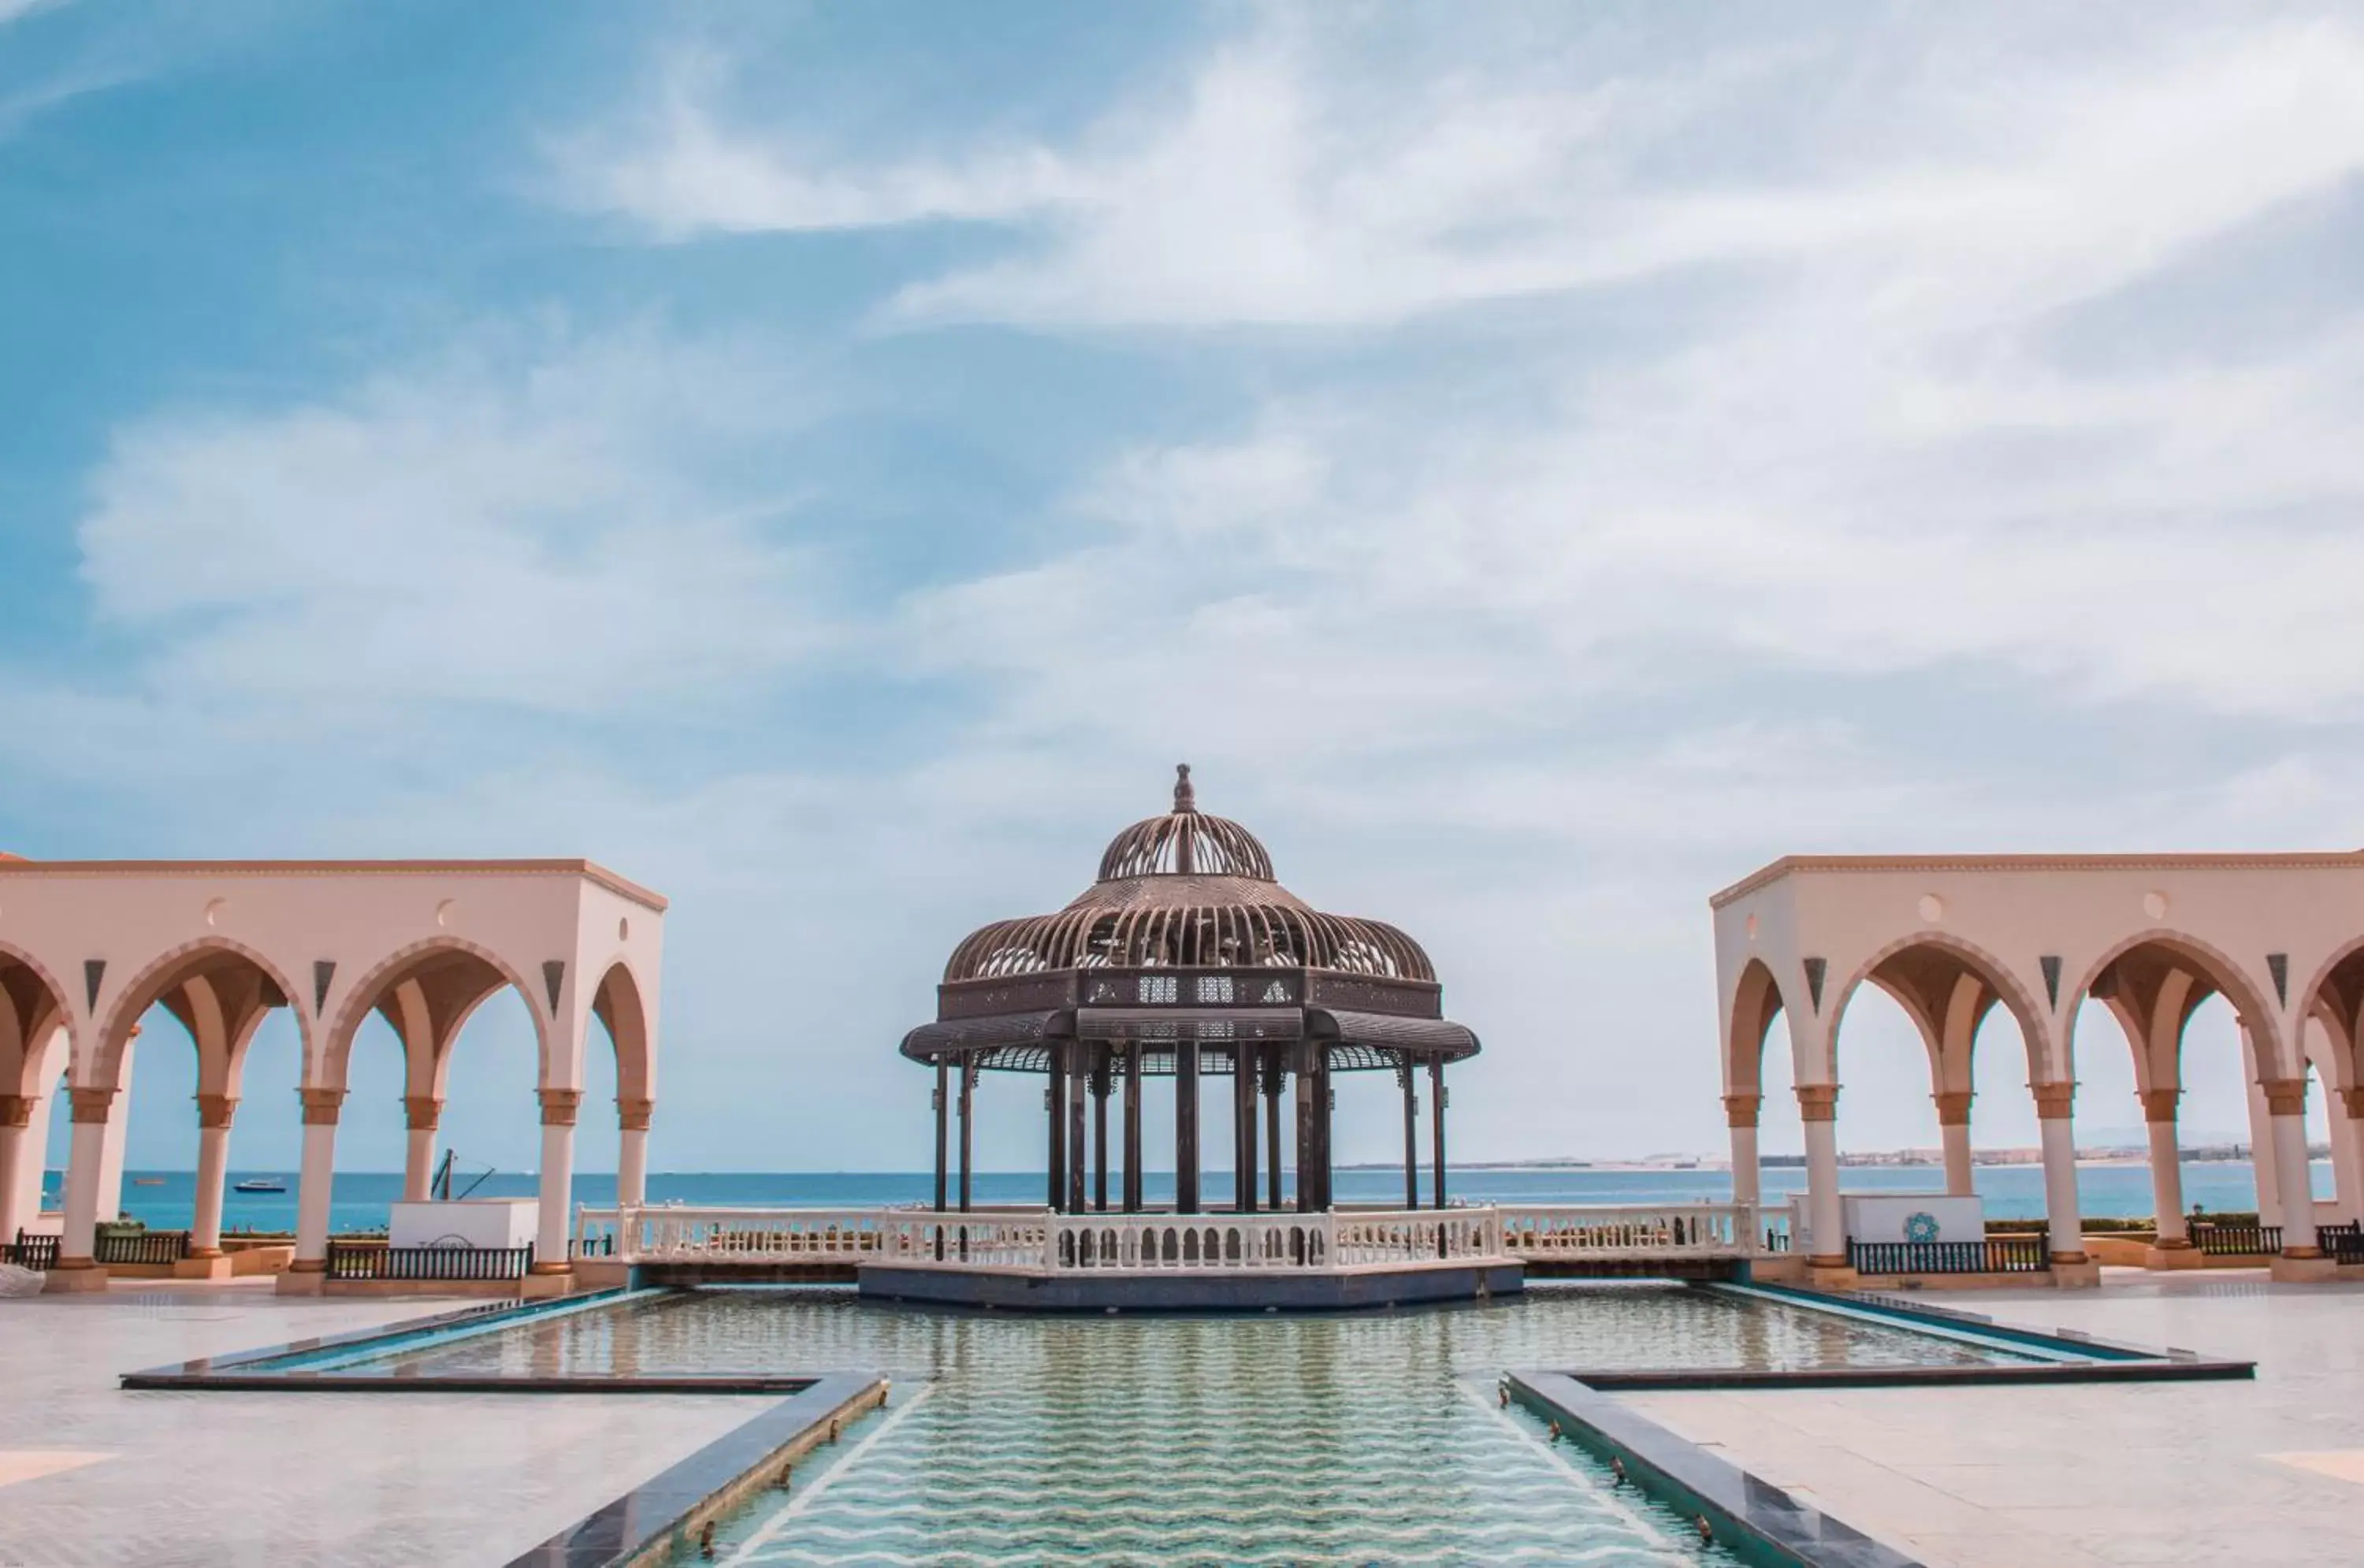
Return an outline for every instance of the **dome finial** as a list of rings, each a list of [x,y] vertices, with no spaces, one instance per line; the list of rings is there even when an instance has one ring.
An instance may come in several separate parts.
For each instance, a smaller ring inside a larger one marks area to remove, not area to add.
[[[1174,791],[1174,813],[1196,813],[1195,791],[1190,780],[1190,765],[1186,762],[1176,764],[1176,780]]]

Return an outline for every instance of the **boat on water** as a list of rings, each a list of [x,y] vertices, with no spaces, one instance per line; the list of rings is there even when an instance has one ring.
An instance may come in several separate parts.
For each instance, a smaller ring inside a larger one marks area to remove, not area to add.
[[[242,1180],[234,1184],[233,1190],[240,1193],[259,1194],[284,1194],[287,1190],[284,1181],[276,1177],[259,1177]]]

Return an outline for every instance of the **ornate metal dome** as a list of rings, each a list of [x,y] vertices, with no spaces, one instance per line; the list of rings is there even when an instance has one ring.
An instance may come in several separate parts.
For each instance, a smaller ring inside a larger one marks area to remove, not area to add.
[[[1178,768],[1172,812],[1132,825],[1112,840],[1101,860],[1098,880],[1058,914],[997,922],[975,932],[956,948],[942,976],[947,983],[1100,967],[1296,967],[1423,982],[1435,980],[1428,956],[1409,935],[1383,922],[1321,913],[1277,883],[1266,848],[1241,824],[1199,813],[1186,763]]]

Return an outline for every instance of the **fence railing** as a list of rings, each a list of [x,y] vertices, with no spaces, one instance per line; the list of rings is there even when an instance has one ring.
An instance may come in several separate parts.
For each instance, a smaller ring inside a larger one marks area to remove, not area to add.
[[[36,1234],[19,1229],[13,1242],[0,1246],[0,1261],[32,1271],[45,1273],[55,1267],[59,1258],[61,1238],[56,1233]]]
[[[2282,1227],[2256,1224],[2202,1223],[2191,1227],[2191,1238],[2202,1253],[2211,1256],[2244,1256],[2278,1254],[2282,1249]]]
[[[1760,1217],[1756,1206],[1742,1204],[1696,1204],[1617,1207],[1518,1206],[1500,1208],[1504,1248],[1521,1259],[1646,1261],[1655,1258],[1745,1258],[1759,1249]],[[1768,1238],[1764,1251],[1775,1250]]]
[[[2364,1263],[2364,1227],[2353,1222],[2317,1226],[2318,1243],[2325,1254],[2340,1263]]]
[[[187,1256],[191,1236],[189,1230],[151,1231],[101,1232],[95,1236],[93,1256],[98,1264],[143,1265],[171,1265]]]
[[[330,1240],[327,1248],[326,1274],[330,1281],[495,1282],[518,1280],[531,1270],[534,1250],[530,1245],[516,1248],[478,1248],[463,1246],[394,1247],[372,1243]]]
[[[2002,1273],[2038,1273],[2050,1268],[2047,1239],[2044,1234],[1999,1235],[1974,1241],[1886,1242],[1849,1242],[1849,1264],[1859,1273],[1882,1274]]]

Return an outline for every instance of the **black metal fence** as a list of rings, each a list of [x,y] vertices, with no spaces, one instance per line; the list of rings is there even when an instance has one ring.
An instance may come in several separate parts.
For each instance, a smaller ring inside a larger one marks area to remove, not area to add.
[[[2325,1254],[2340,1263],[2364,1263],[2364,1227],[2353,1222],[2318,1227],[2319,1244]]]
[[[95,1236],[93,1257],[98,1264],[147,1265],[171,1265],[188,1256],[192,1234],[186,1230],[146,1230],[142,1231],[102,1231]]]
[[[328,1279],[354,1281],[452,1282],[512,1281],[522,1277],[532,1268],[534,1247],[479,1248],[463,1246],[398,1247],[331,1240],[327,1247],[326,1272]]]
[[[2282,1247],[2282,1228],[2252,1223],[2202,1223],[2191,1227],[2191,1240],[2202,1253],[2211,1256],[2249,1256],[2279,1254]]]
[[[1883,1242],[1849,1242],[1849,1264],[1860,1273],[1879,1274],[1948,1273],[2041,1273],[2050,1267],[2046,1238],[2040,1234],[1991,1236],[1982,1241]]]
[[[55,1266],[59,1258],[61,1238],[55,1234],[33,1234],[19,1229],[13,1243],[0,1244],[0,1261],[33,1271],[46,1273]]]

